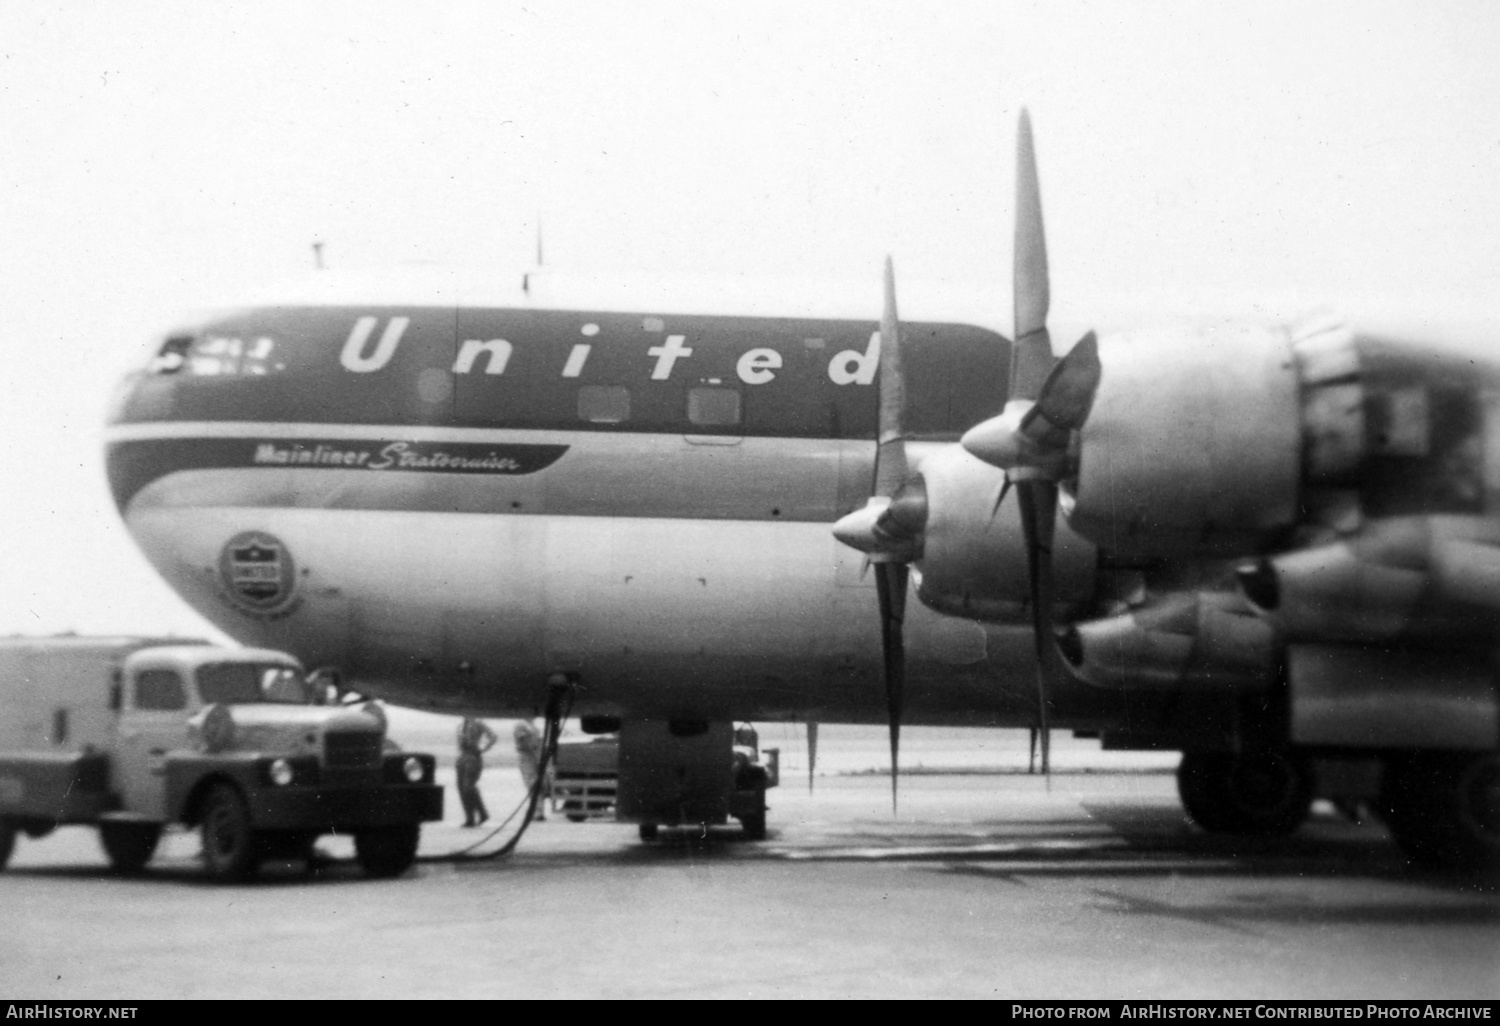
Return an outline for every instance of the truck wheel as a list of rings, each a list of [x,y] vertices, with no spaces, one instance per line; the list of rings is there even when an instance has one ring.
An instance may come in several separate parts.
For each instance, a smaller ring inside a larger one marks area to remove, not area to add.
[[[99,838],[114,872],[125,874],[134,874],[142,871],[155,853],[161,834],[161,825],[153,823],[136,823],[103,821],[99,826]]]
[[[766,839],[766,813],[763,808],[761,811],[739,817],[743,831],[744,839],[751,841],[760,841]]]
[[[407,871],[415,862],[420,840],[420,827],[414,824],[378,828],[357,832],[354,837],[356,857],[366,876],[373,878],[390,878],[399,876]]]
[[[0,871],[5,868],[14,849],[16,831],[12,824],[0,819]]]
[[[220,882],[243,881],[253,878],[259,868],[262,853],[259,839],[252,828],[245,802],[236,788],[227,784],[217,784],[208,794],[202,807],[201,834],[205,869],[210,877]]]

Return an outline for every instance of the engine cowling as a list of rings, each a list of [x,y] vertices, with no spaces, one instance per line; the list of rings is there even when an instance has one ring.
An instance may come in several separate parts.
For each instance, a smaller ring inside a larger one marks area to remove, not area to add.
[[[1172,596],[1153,606],[1114,617],[1082,623],[1069,628],[1060,638],[1059,648],[1083,680],[1097,686],[1121,689],[1156,689],[1192,686],[1263,689],[1272,681],[1280,649],[1274,627],[1255,615],[1240,597],[1222,592]]]
[[[1163,555],[1205,557],[1242,554],[1259,550],[1295,525],[1303,486],[1333,482],[1357,466],[1363,447],[1363,418],[1357,354],[1350,334],[1339,324],[1319,320],[1290,328],[1237,323],[1113,336],[1099,340],[1100,377],[1088,416],[1073,441],[1073,475],[1064,484],[1064,509],[1073,528],[1115,556],[1127,559]]]
[[[1247,598],[1289,640],[1364,642],[1447,639],[1491,639],[1500,629],[1500,526],[1484,517],[1435,516],[1394,518],[1371,523],[1357,536],[1259,561],[1240,570],[1240,584]]]
[[[937,612],[984,621],[1021,623],[1030,620],[1030,579],[1018,502],[1012,494],[996,507],[996,502],[1005,483],[1004,472],[971,456],[958,445],[946,445],[921,461],[920,469],[927,501],[927,516],[923,532],[918,598]],[[1071,607],[1093,596],[1097,563],[1096,547],[1060,523],[1053,544],[1055,590],[1059,607]]]

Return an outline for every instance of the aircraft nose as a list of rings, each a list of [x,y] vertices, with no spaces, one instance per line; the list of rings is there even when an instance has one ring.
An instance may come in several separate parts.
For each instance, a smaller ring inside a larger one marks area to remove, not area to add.
[[[143,372],[136,370],[128,373],[118,380],[114,387],[107,405],[105,422],[106,426],[114,426],[125,421],[132,401],[139,388]]]

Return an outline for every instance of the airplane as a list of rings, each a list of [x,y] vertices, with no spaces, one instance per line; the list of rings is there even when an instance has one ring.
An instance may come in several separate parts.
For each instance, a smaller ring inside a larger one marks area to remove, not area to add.
[[[128,531],[156,570],[195,609],[241,642],[286,650],[366,694],[410,707],[489,716],[533,715],[563,690],[586,732],[620,732],[619,818],[643,825],[724,821],[735,720],[889,724],[894,801],[901,724],[1025,727],[1039,733],[1068,729],[1112,748],[1180,750],[1179,789],[1188,812],[1206,831],[1271,836],[1296,829],[1316,795],[1370,802],[1417,861],[1492,865],[1499,850],[1500,715],[1493,678],[1496,525],[1487,498],[1500,484],[1500,460],[1486,456],[1500,371],[1479,340],[1458,357],[1428,342],[1354,331],[1332,318],[1087,334],[1058,357],[1051,340],[1045,242],[1029,118],[1019,128],[1013,323],[1003,325],[974,297],[903,287],[900,316],[889,262],[880,323],[865,298],[784,285],[769,293],[530,274],[514,285],[432,271],[376,280],[321,271],[305,284],[180,321],[114,398],[105,440],[109,484]]]

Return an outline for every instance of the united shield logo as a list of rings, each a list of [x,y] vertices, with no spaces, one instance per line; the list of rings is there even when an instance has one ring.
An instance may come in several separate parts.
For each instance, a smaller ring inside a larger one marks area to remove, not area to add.
[[[228,542],[222,552],[220,562],[221,576],[232,600],[246,610],[256,612],[271,612],[283,606],[291,599],[295,581],[294,565],[290,553],[278,539],[265,532],[254,531],[238,534]]]

